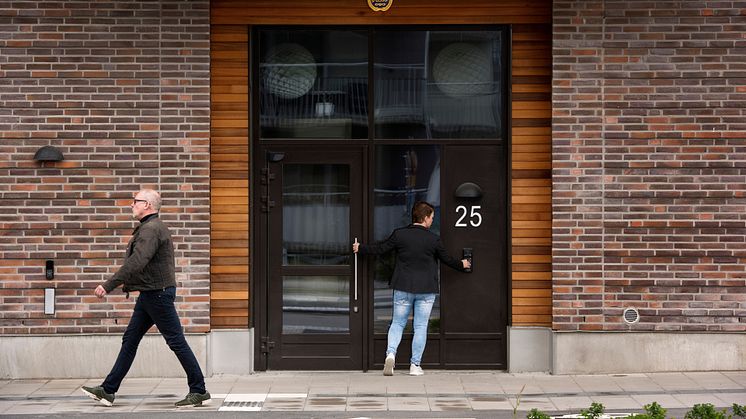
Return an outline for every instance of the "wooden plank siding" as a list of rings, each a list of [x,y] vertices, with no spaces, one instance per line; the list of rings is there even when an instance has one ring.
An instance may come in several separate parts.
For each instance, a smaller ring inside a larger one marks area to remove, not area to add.
[[[511,288],[512,326],[551,326],[551,60],[551,26],[552,4],[550,0],[525,1],[517,0],[474,0],[459,2],[440,0],[396,0],[387,12],[373,12],[364,0],[319,0],[312,2],[301,0],[211,0],[212,48],[212,112],[213,118],[212,159],[213,199],[212,223],[212,327],[248,327],[248,321],[248,201],[248,53],[248,25],[272,25],[483,24],[508,24],[512,26],[511,65],[511,182],[511,259],[512,275]]]
[[[211,328],[247,328],[249,324],[249,178],[248,48],[249,46],[248,25],[218,25],[212,24],[211,29],[211,229]]]

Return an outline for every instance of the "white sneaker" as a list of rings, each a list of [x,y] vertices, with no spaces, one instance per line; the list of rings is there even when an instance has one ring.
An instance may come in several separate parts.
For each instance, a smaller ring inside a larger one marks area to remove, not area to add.
[[[416,376],[420,376],[424,375],[424,371],[423,370],[420,366],[413,364],[410,365],[409,375]]]
[[[393,354],[387,354],[384,365],[383,374],[385,376],[392,376],[393,374],[394,367],[395,363],[395,355]]]

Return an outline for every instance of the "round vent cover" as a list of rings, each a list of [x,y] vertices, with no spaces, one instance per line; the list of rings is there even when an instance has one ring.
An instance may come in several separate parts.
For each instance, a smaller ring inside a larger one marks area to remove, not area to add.
[[[625,309],[623,313],[623,317],[624,321],[628,324],[633,324],[638,322],[640,317],[638,310],[635,308],[630,307]]]

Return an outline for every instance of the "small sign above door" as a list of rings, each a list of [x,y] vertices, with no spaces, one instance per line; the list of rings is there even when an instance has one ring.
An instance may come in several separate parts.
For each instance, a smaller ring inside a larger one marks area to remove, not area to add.
[[[393,2],[393,0],[367,0],[369,7],[374,11],[379,11],[383,12],[388,10],[391,6]]]

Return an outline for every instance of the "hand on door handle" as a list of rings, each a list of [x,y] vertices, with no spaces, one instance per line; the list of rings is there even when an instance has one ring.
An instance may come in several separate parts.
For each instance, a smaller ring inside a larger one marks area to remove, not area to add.
[[[465,272],[469,273],[473,271],[472,270],[473,250],[470,248],[464,248],[462,251],[462,264]]]
[[[357,240],[357,238],[355,238],[355,240],[352,246],[353,253],[358,253],[359,248],[359,244],[360,244]]]

